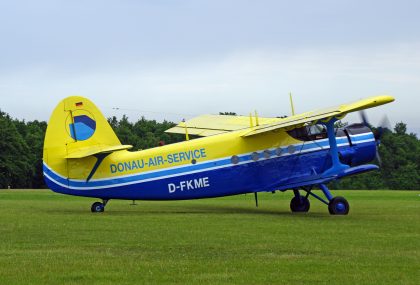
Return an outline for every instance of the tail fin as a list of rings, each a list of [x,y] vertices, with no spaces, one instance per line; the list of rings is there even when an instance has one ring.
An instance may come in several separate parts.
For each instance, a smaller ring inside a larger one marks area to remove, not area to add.
[[[72,159],[87,158],[102,153],[110,153],[118,150],[127,149],[131,147],[122,145],[106,119],[94,104],[89,100],[83,97],[77,96],[71,96],[61,101],[53,112],[49,122],[45,136],[43,158],[45,167],[62,177],[70,178],[68,159]]]

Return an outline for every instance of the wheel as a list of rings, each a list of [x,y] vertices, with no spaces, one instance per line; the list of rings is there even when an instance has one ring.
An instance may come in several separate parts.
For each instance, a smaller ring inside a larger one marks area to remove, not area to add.
[[[344,198],[339,196],[334,198],[329,202],[328,208],[331,215],[346,215],[348,214],[350,209],[348,201]]]
[[[96,213],[100,212],[104,212],[104,210],[105,208],[103,204],[99,202],[96,202],[92,204],[91,208],[91,212]]]
[[[308,198],[302,196],[300,197],[295,197],[297,196],[293,197],[290,203],[290,207],[292,212],[308,212],[310,208],[310,203],[308,199]]]

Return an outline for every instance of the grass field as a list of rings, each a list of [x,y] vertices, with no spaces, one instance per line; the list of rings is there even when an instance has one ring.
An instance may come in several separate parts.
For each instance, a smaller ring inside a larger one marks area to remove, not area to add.
[[[95,214],[89,213],[93,199],[64,196],[48,191],[0,190],[0,284],[155,284],[159,283],[180,284],[420,284],[420,192],[362,191],[338,191],[334,193],[348,198],[351,207],[350,216],[330,216],[325,205],[313,199],[309,214],[290,214],[289,203],[292,193],[278,194],[260,194],[260,208],[255,208],[252,195],[203,200],[164,202],[137,202],[138,206],[131,206],[129,201],[110,201],[105,213]]]

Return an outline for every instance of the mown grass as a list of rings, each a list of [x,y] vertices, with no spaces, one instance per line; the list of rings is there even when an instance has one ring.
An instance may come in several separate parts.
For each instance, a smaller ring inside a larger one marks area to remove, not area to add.
[[[255,208],[253,195],[247,195],[204,200],[161,202],[137,202],[138,206],[131,206],[129,201],[110,201],[104,214],[90,214],[91,199],[58,195],[49,191],[1,190],[0,195],[0,284],[246,284],[420,284],[420,192],[397,191],[336,191],[335,194],[347,197],[351,206],[350,216],[330,216],[325,205],[313,199],[309,214],[290,214],[289,207],[291,193],[279,194],[260,194],[260,208]]]

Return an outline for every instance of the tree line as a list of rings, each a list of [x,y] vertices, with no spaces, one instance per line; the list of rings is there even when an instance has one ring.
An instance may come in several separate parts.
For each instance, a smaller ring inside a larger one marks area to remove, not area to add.
[[[46,122],[36,120],[27,122],[12,118],[6,113],[0,111],[0,188],[45,188],[42,171],[43,140],[47,126]],[[381,170],[344,179],[333,184],[333,189],[384,189],[407,190],[420,189],[420,141],[415,134],[408,133],[406,124],[398,123],[393,130],[384,133],[379,151],[382,161]],[[115,117],[107,119],[123,144],[132,144],[135,150],[145,149],[163,144],[170,144],[185,140],[184,135],[170,134],[163,132],[176,124],[168,121],[159,122],[141,117],[137,122],[130,122],[127,116],[123,116],[120,120]]]

